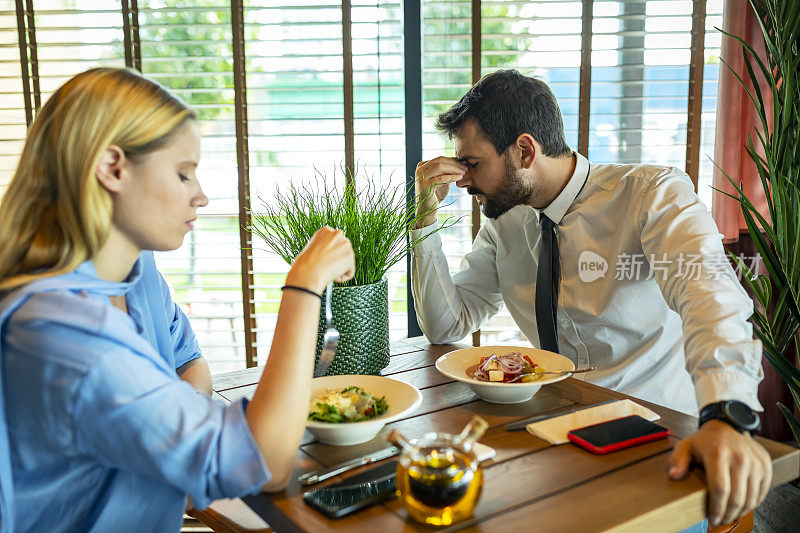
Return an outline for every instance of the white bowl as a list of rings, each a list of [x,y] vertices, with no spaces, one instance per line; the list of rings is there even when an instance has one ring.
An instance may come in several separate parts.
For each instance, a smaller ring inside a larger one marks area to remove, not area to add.
[[[535,363],[546,371],[569,371],[575,369],[574,363],[567,358],[555,353],[539,349],[527,347],[503,346],[482,346],[452,351],[438,358],[435,364],[437,370],[449,377],[469,384],[473,391],[483,400],[494,403],[507,404],[519,403],[529,400],[538,392],[542,385],[559,381],[569,376],[568,374],[556,375],[545,375],[541,378],[533,382],[520,382],[510,383],[478,381],[467,374],[467,368],[480,362],[481,357],[487,357],[493,354],[502,355],[514,352],[526,355]]]
[[[330,423],[318,421],[308,421],[306,428],[321,442],[333,445],[352,445],[364,443],[375,437],[386,423],[399,419],[418,407],[422,400],[421,393],[416,387],[387,377],[370,375],[338,375],[315,378],[312,381],[312,399],[324,393],[329,389],[340,390],[347,387],[356,386],[379,398],[384,395],[388,406],[387,412],[371,420],[348,423]]]

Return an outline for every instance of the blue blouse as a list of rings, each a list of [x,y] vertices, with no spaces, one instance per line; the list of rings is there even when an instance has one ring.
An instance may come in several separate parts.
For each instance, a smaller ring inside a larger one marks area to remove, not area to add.
[[[200,394],[176,375],[176,369],[201,354],[186,316],[173,301],[150,252],[142,252],[127,280],[119,284],[99,279],[90,260],[71,273],[32,282],[0,299],[0,531],[179,531],[187,494],[199,509],[216,499],[254,493],[269,479],[269,472],[245,421],[243,400],[227,405]],[[113,306],[107,296],[126,294],[128,315]]]

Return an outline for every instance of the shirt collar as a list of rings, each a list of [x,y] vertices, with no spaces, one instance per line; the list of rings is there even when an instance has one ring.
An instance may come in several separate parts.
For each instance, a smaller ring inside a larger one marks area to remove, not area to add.
[[[141,253],[126,279],[120,282],[115,282],[102,279],[98,277],[96,270],[92,261],[88,260],[81,264],[71,274],[77,281],[81,281],[87,284],[86,288],[92,291],[108,295],[119,295],[126,294],[138,283],[142,276],[142,265],[143,261]]]
[[[579,194],[588,178],[588,174],[590,169],[589,161],[583,156],[576,152],[572,152],[576,158],[575,169],[567,184],[561,192],[542,212],[551,220],[556,224],[560,222]]]

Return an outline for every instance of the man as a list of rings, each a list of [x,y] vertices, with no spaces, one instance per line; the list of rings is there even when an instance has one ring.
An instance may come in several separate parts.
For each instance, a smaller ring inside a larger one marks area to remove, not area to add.
[[[452,182],[476,196],[488,220],[481,228],[458,273],[451,278],[438,234],[421,243],[413,252],[412,283],[420,325],[431,342],[454,342],[480,327],[505,304],[521,330],[533,344],[568,356],[578,367],[597,366],[585,376],[587,381],[692,414],[701,406],[700,429],[679,443],[671,456],[669,474],[674,480],[685,476],[693,458],[704,465],[711,496],[709,514],[712,524],[727,523],[754,508],[766,495],[773,474],[768,453],[749,436],[758,426],[756,389],[761,378],[761,343],[752,339],[752,304],[725,258],[718,229],[698,197],[688,176],[677,169],[646,165],[592,164],[566,146],[561,115],[554,95],[544,82],[510,71],[499,71],[485,77],[438,120],[437,127],[455,140],[456,158],[438,157],[417,165],[416,179],[419,209],[430,211],[413,236],[436,229],[436,209]]]

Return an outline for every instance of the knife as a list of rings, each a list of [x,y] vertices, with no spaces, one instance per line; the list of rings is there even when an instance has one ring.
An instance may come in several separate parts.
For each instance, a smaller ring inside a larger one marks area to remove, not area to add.
[[[301,485],[305,486],[317,483],[325,480],[342,473],[364,465],[379,461],[397,455],[400,450],[393,446],[378,451],[338,465],[327,469],[311,472],[298,476],[298,481]]]
[[[504,428],[508,431],[516,431],[525,429],[528,424],[534,423],[583,410],[620,401],[617,399],[614,399],[590,405],[582,405],[577,407],[571,406],[551,412],[545,413],[507,424]]]

